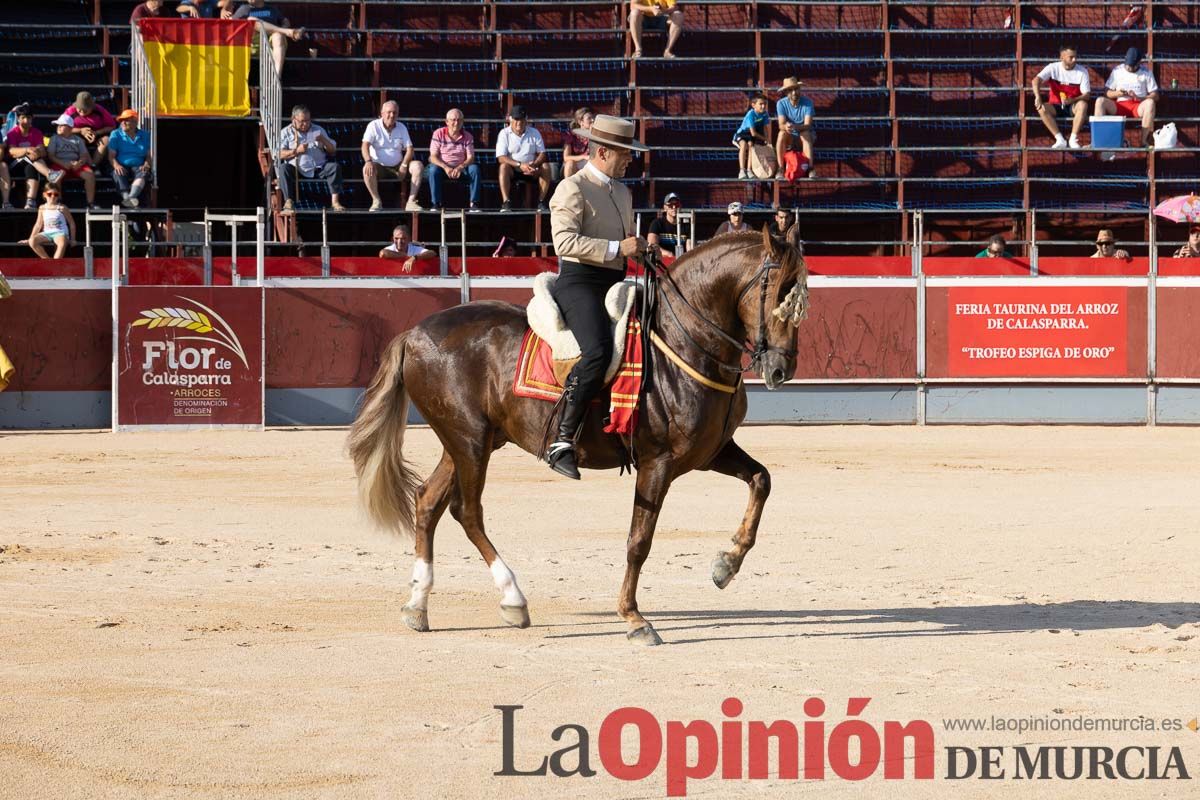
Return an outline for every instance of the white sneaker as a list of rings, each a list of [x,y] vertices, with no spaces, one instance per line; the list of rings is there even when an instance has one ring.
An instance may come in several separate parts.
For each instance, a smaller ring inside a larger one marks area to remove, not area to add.
[[[1071,136],[1069,142],[1069,147],[1074,150],[1083,149],[1083,147],[1079,140],[1077,136]]]
[[[1066,139],[1059,135],[1054,144],[1052,145],[1052,149],[1058,150],[1067,149],[1069,145]]]
[[[383,206],[381,201],[373,201],[369,209],[370,212],[379,212],[383,210]]]
[[[420,204],[417,199],[410,197],[405,207],[405,211],[416,212],[424,211],[424,208]]]
[[[750,171],[742,168],[739,172],[738,179],[741,180],[748,180],[752,178]]]

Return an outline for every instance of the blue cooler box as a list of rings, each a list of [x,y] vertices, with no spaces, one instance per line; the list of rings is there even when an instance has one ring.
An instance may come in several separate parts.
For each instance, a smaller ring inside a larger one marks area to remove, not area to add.
[[[1091,136],[1091,145],[1093,149],[1115,149],[1123,147],[1124,117],[1118,116],[1092,116],[1090,120]]]

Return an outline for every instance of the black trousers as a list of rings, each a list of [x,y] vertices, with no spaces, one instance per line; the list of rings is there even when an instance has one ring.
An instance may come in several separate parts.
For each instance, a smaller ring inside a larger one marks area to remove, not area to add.
[[[576,338],[581,348],[581,359],[572,370],[570,377],[578,378],[578,402],[587,405],[599,392],[603,385],[604,375],[613,354],[613,324],[604,305],[605,296],[612,286],[625,280],[623,271],[585,265],[567,261],[560,261],[559,278],[554,282],[553,295],[561,310],[566,323]]]

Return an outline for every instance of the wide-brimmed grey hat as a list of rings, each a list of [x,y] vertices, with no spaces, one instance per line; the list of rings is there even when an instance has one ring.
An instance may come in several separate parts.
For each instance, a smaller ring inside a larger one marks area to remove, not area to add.
[[[607,115],[596,116],[590,129],[577,129],[575,134],[597,143],[642,152],[650,149],[634,138],[636,127],[635,123],[618,117]]]

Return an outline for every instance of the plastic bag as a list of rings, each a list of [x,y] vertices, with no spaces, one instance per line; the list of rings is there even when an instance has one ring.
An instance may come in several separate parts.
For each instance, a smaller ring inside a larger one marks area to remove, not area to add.
[[[774,177],[778,169],[778,164],[775,152],[769,145],[756,144],[751,147],[749,162],[750,169],[755,177],[761,179],[769,179]]]
[[[1174,123],[1168,123],[1154,133],[1153,136],[1155,149],[1162,150],[1175,148],[1178,144],[1178,136],[1177,129]]]

